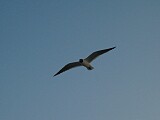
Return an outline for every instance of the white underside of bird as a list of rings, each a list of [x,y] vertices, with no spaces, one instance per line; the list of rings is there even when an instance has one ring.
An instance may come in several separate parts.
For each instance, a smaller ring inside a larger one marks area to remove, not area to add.
[[[88,61],[84,59],[80,59],[79,61],[81,64],[82,65],[88,69],[89,70],[95,69],[94,68]],[[81,61],[83,62],[80,62]]]
[[[83,59],[79,59],[79,61],[75,62],[69,63],[66,65],[58,72],[53,76],[55,76],[72,68],[80,66],[84,66],[85,67],[89,70],[91,70],[95,68],[90,64],[94,59],[103,54],[115,48],[116,47],[112,47],[112,48],[105,49],[94,52],[87,57],[88,58]]]

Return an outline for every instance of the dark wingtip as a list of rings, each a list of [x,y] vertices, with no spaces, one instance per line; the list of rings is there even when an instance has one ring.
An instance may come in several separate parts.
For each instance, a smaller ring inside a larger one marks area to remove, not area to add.
[[[111,48],[113,49],[117,47],[115,46],[113,47]]]
[[[57,75],[61,73],[56,73],[53,77],[57,76]]]
[[[61,69],[60,71],[56,73],[53,77],[58,75],[61,74]]]
[[[114,47],[107,49],[110,50],[117,48],[116,47],[115,45]]]
[[[53,77],[55,77],[57,75],[55,74]]]

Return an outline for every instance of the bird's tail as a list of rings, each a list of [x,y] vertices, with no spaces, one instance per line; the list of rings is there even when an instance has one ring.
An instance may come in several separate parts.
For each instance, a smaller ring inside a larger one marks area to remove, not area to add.
[[[92,66],[87,67],[88,70],[91,70],[95,68]]]

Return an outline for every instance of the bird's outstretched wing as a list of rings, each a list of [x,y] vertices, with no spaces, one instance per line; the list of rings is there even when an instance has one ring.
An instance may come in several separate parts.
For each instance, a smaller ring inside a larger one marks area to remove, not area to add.
[[[71,63],[70,63],[66,65],[58,72],[53,76],[55,76],[70,69],[76,67],[81,66],[82,65],[78,62],[73,62]]]
[[[113,47],[111,48],[105,49],[94,52],[91,54],[86,58],[85,59],[86,61],[91,62],[96,58],[101,55],[117,47]]]

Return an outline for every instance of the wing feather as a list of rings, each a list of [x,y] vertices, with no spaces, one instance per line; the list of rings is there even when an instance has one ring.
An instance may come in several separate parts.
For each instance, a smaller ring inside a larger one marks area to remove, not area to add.
[[[78,62],[71,62],[73,63],[69,63],[66,65],[58,72],[53,76],[55,76],[61,73],[66,71],[75,67],[81,66],[82,65]]]
[[[105,49],[94,52],[91,54],[86,58],[85,59],[86,61],[91,62],[99,56],[115,48],[116,47],[112,47],[112,48]]]

